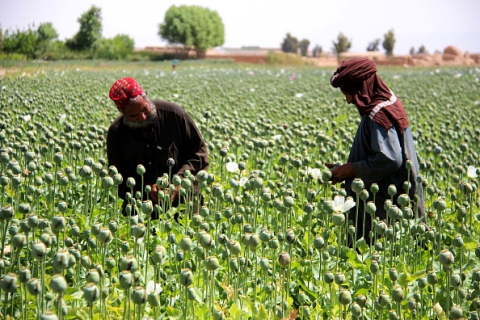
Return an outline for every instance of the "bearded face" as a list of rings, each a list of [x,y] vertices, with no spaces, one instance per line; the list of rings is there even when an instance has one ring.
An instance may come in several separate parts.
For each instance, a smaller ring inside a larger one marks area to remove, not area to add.
[[[143,129],[148,128],[151,124],[155,122],[157,118],[157,114],[155,105],[145,96],[139,96],[126,106],[123,115],[124,115],[123,120],[125,124],[129,127],[133,129]]]

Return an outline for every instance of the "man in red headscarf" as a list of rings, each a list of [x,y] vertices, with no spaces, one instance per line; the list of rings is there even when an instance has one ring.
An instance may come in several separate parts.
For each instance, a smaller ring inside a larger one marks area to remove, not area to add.
[[[423,219],[425,212],[422,189],[418,185],[419,168],[415,149],[415,145],[406,112],[400,100],[385,84],[378,75],[376,66],[374,62],[365,58],[354,58],[343,62],[331,77],[331,85],[336,88],[340,88],[346,99],[347,103],[355,105],[360,115],[361,119],[347,162],[342,165],[325,164],[332,169],[332,180],[333,184],[345,181],[345,187],[347,194],[355,199],[355,194],[352,189],[352,181],[356,178],[361,178],[364,184],[364,188],[368,191],[373,183],[378,184],[379,190],[375,196],[376,214],[381,220],[386,218],[385,201],[392,198],[387,191],[391,185],[396,186],[396,193],[393,198],[393,205],[398,205],[397,200],[399,195],[408,193],[411,212],[410,217],[402,217],[407,219],[415,217]],[[363,215],[356,216],[356,208],[352,208],[349,219],[360,229],[356,236],[368,238],[372,223],[368,214],[364,222]],[[357,204],[359,213],[363,213],[363,201]],[[370,191],[369,201],[373,200],[373,196]],[[363,234],[363,227],[358,226],[365,226],[365,234]]]
[[[117,80],[110,89],[109,96],[116,105],[121,114],[116,118],[110,126],[107,135],[107,152],[109,166],[115,166],[125,179],[119,187],[119,194],[123,199],[130,190],[126,185],[127,178],[133,177],[136,182],[132,196],[135,197],[135,193],[142,190],[142,178],[137,172],[137,166],[141,164],[146,168],[143,177],[144,185],[151,185],[150,197],[154,202],[158,202],[158,191],[156,183],[158,177],[162,177],[166,173],[172,176],[177,175],[183,178],[185,171],[189,170],[194,176],[201,170],[207,170],[209,163],[206,146],[201,134],[191,117],[179,105],[161,100],[150,100],[146,93],[134,79],[128,77]],[[178,198],[178,192],[174,191],[171,195],[171,200],[175,203]],[[122,213],[126,216],[125,207],[128,202],[124,201]]]

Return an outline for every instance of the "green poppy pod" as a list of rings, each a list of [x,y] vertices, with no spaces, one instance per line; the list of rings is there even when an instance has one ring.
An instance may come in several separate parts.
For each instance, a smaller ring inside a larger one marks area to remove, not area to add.
[[[207,249],[212,248],[215,244],[214,240],[213,239],[209,233],[206,233],[202,235],[200,239],[200,244],[203,248]]]
[[[399,286],[395,286],[392,290],[391,294],[392,298],[392,300],[396,302],[396,303],[400,303],[404,298],[404,294],[403,289]]]
[[[404,206],[408,206],[410,203],[410,197],[406,194],[400,194],[397,200],[398,205],[403,207]]]
[[[268,247],[275,250],[278,249],[280,244],[278,239],[275,236],[271,238],[268,243]]]
[[[30,211],[30,204],[26,203],[22,203],[18,205],[18,210],[21,214],[25,215],[29,213]]]
[[[118,227],[118,222],[115,220],[111,220],[108,225],[108,229],[109,229],[111,233],[115,234],[118,230],[119,226]]]
[[[92,177],[92,168],[89,166],[85,165],[80,168],[79,173],[82,178],[88,180]]]
[[[389,318],[387,319],[392,320],[398,320],[399,318],[395,310],[391,309],[393,310],[389,310]]]
[[[342,290],[339,294],[339,296],[338,298],[340,303],[345,306],[350,304],[352,301],[352,297],[350,291],[346,290]]]
[[[372,272],[372,274],[377,274],[379,271],[379,264],[377,260],[372,260],[370,266],[370,272]]]
[[[386,307],[390,303],[390,299],[389,295],[383,292],[378,296],[377,300],[378,304],[382,307],[382,309]]]
[[[55,293],[64,293],[67,288],[67,283],[64,277],[61,274],[57,274],[53,276],[50,283],[50,289]]]
[[[133,177],[129,177],[128,179],[127,177],[126,186],[131,189],[134,188],[134,187],[136,183],[134,178]]]
[[[207,257],[205,261],[205,268],[209,271],[213,271],[219,268],[220,266],[218,258],[214,256],[209,256],[211,257]]]
[[[293,197],[289,196],[288,196],[283,199],[283,205],[287,208],[292,208],[294,205],[294,201]]]
[[[185,257],[184,252],[182,250],[178,250],[175,254],[175,260],[178,262],[183,261]]]
[[[52,265],[56,271],[60,273],[62,271],[68,267],[69,261],[69,254],[68,250],[64,249],[59,249],[57,253],[55,254],[53,258]]]
[[[102,227],[97,235],[97,238],[100,243],[105,244],[111,241],[112,237],[112,232],[108,229],[110,228]]]
[[[181,182],[181,187],[185,189],[186,190],[190,190],[191,186],[192,188],[192,183],[190,179],[183,179]]]
[[[446,267],[450,267],[454,262],[454,257],[452,253],[448,249],[444,249],[440,252],[439,259],[440,263],[444,266]]]
[[[42,290],[42,286],[40,280],[36,279],[38,278],[33,278],[29,280],[28,279],[27,285],[28,286],[26,286],[29,293],[34,296],[38,295]]]
[[[123,177],[120,173],[116,173],[112,178],[113,178],[113,182],[114,186],[119,186],[123,181]]]
[[[397,220],[401,217],[401,210],[395,205],[393,205],[389,207],[387,211],[387,214],[390,219]]]
[[[250,239],[251,235],[251,233],[244,233],[242,237],[241,241],[243,245],[248,246],[249,244]]]
[[[289,264],[290,264],[291,259],[289,254],[286,252],[281,252],[278,259],[279,264],[283,267],[285,267]]]
[[[13,273],[10,272],[3,277],[0,282],[0,286],[1,290],[6,292],[12,294],[16,292],[18,286],[17,283],[17,274]]]
[[[362,307],[356,302],[355,302],[350,306],[350,310],[352,314],[352,316],[356,319],[360,318],[362,315]]]
[[[463,247],[464,241],[461,235],[459,234],[458,234],[454,237],[453,242],[454,247],[459,248]]]
[[[119,282],[121,287],[125,290],[129,289],[133,284],[133,274],[128,270],[124,270],[120,273],[119,278]]]
[[[186,252],[190,250],[191,250],[192,244],[192,240],[189,236],[185,235],[181,240],[179,244],[180,249]]]
[[[263,271],[266,272],[270,269],[270,263],[268,259],[266,258],[262,258],[260,261],[260,266]]]
[[[260,239],[258,235],[256,234],[251,234],[249,239],[248,242],[249,247],[253,249],[254,251],[260,244]]]
[[[13,236],[12,241],[11,239],[12,246],[15,250],[19,251],[24,248],[27,244],[27,240],[25,235],[20,233],[17,233],[17,234]]]
[[[9,205],[4,205],[0,211],[0,220],[3,221],[9,220],[13,218],[14,214],[14,208]]]
[[[147,201],[143,201],[141,208],[142,213],[146,214],[147,215],[151,214],[153,211],[153,206],[152,201],[148,200]]]
[[[462,280],[460,274],[454,273],[456,274],[452,274],[450,278],[450,282],[452,286],[453,287],[457,289],[462,284]]]
[[[83,256],[82,256],[80,260],[80,264],[81,264],[83,268],[88,270],[92,265],[92,263],[90,257],[86,255],[85,255]]]
[[[449,314],[450,318],[451,319],[455,320],[460,319],[462,319],[463,315],[463,311],[461,306],[460,305],[456,305],[452,307]]]
[[[29,269],[26,267],[21,267],[19,271],[18,272],[18,279],[20,282],[21,283],[26,283],[30,280],[32,275],[30,269]]]
[[[136,171],[138,175],[142,176],[144,175],[146,171],[145,167],[141,164],[138,164],[136,168]]]
[[[287,229],[286,233],[285,234],[285,238],[288,244],[292,244],[296,241],[296,237],[294,231],[291,229]]]
[[[3,174],[0,178],[0,186],[5,187],[10,183],[10,178],[4,175]],[[35,181],[42,179],[40,177],[36,177],[34,181]]]
[[[47,247],[46,246],[42,241],[36,241],[32,246],[32,255],[36,260],[40,260],[41,261],[45,258],[46,254]]]
[[[357,295],[355,299],[355,303],[356,303],[362,308],[364,308],[365,307],[367,302],[367,298],[362,294],[358,294],[360,295]]]
[[[365,186],[363,180],[360,178],[356,178],[352,181],[351,186],[351,188],[354,193],[358,195],[361,193]]]
[[[186,268],[184,269],[182,269],[180,275],[180,284],[186,287],[187,287],[193,284],[193,274],[190,269]]]
[[[124,257],[123,256],[120,262],[120,270],[122,271],[127,270],[133,272],[137,271],[138,269],[138,265],[137,261],[134,256],[130,255],[128,255]]]
[[[46,311],[45,313],[40,316],[40,320],[58,320],[58,318],[56,314],[52,311]]]
[[[88,305],[92,304],[100,298],[100,291],[96,284],[94,283],[87,283],[83,291],[83,297],[87,303]]]
[[[346,281],[346,277],[345,277],[344,273],[340,272],[337,272],[334,277],[334,280],[337,285],[341,285],[342,284]]]
[[[113,187],[114,185],[114,181],[112,177],[108,176],[102,178],[101,183],[103,189],[109,189]]]
[[[342,213],[334,213],[332,216],[332,221],[335,226],[340,226],[345,224],[345,215]]]
[[[395,185],[394,184],[390,184],[387,190],[388,194],[392,197],[397,194],[397,189]]]
[[[179,187],[181,185],[182,181],[181,177],[179,175],[175,174],[172,179],[172,182],[175,187]]]
[[[262,229],[259,236],[260,240],[264,243],[268,242],[272,237],[272,235],[269,230],[265,229]]]
[[[434,270],[430,270],[427,275],[426,280],[427,278],[427,283],[431,285],[435,285],[438,281],[438,277],[435,272]]]
[[[332,284],[334,281],[334,276],[332,272],[326,272],[324,275],[324,279],[325,283],[330,284]]]
[[[65,229],[66,225],[66,221],[64,217],[61,215],[55,215],[52,219],[51,227],[53,232],[56,233],[60,232],[61,230]]]
[[[169,168],[173,168],[171,167],[175,166],[175,160],[172,158],[168,158],[166,162],[166,164]]]
[[[96,268],[94,269],[88,269],[90,270],[86,273],[85,278],[87,282],[92,282],[96,284],[98,284],[100,280],[100,274]]]
[[[138,239],[143,237],[146,231],[145,225],[141,223],[138,224],[133,226],[132,225],[131,230],[132,236]]]
[[[389,269],[389,276],[390,280],[394,282],[398,280],[399,276],[398,271],[397,272],[396,268],[393,267]]]
[[[242,253],[241,245],[240,243],[234,240],[229,240],[227,244],[227,247],[230,251],[232,255],[237,256]]]
[[[245,223],[243,229],[244,233],[251,233],[253,232],[253,228],[251,224],[247,223]]]

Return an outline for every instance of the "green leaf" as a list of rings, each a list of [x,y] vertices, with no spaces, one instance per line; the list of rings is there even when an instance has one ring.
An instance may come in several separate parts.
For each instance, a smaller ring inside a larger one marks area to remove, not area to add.
[[[235,303],[233,303],[229,310],[229,314],[231,319],[234,320],[241,320],[241,311]]]
[[[167,313],[171,319],[180,319],[182,316],[182,311],[178,309],[172,308],[171,306],[167,306],[166,311]]]
[[[369,250],[369,248],[367,244],[365,239],[362,236],[356,243],[356,247],[360,252],[362,255],[368,252]]]

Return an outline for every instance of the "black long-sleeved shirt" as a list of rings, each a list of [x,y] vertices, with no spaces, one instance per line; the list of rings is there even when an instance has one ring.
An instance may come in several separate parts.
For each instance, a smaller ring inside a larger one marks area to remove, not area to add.
[[[176,161],[171,171],[172,176],[176,174],[182,176],[187,169],[194,175],[199,171],[208,169],[209,161],[206,146],[200,132],[191,117],[179,105],[161,100],[153,101],[157,111],[157,121],[146,129],[133,129],[125,125],[122,114],[114,120],[107,133],[107,152],[109,166],[115,166],[123,177],[123,181],[119,188],[119,195],[123,200],[127,191],[131,191],[126,185],[127,178],[132,177],[137,181],[133,192],[141,191],[141,176],[137,174],[137,165],[142,164],[146,170],[144,177],[144,185],[156,183],[157,178],[169,173],[167,158],[172,158]],[[145,131],[149,135],[144,135]]]

